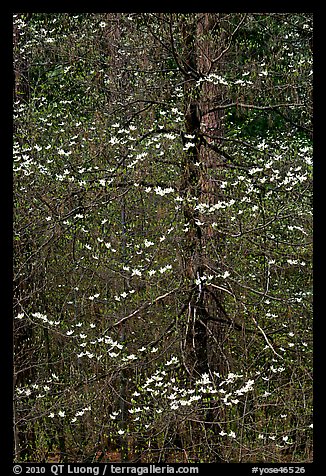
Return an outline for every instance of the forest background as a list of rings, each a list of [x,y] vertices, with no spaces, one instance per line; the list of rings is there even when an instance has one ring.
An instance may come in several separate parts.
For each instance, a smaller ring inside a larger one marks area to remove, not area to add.
[[[14,15],[14,362],[14,448],[16,461],[52,461],[231,462],[312,462],[312,14],[302,13],[107,13],[99,14],[19,13]]]

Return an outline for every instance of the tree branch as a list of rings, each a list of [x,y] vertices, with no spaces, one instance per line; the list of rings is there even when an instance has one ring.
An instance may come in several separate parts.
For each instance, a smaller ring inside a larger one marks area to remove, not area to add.
[[[170,291],[158,297],[153,301],[145,303],[133,312],[130,314],[122,318],[118,321],[113,324],[106,329],[103,334],[104,334],[109,331],[113,328],[118,326],[127,320],[135,316],[144,310],[160,301],[164,299],[168,296],[172,294],[179,289],[179,286]]]
[[[226,48],[222,51],[218,57],[211,61],[211,65],[209,71],[209,73],[212,69],[213,65],[221,59],[227,52],[230,48],[232,44],[233,39],[235,35],[244,21],[248,15],[246,12],[238,24],[235,29],[232,33],[228,44]]]
[[[241,103],[237,101],[227,104],[214,106],[211,110],[210,108],[206,113],[202,114],[205,115],[221,110],[222,110],[233,107],[239,107],[245,109],[251,109],[264,111],[265,110],[276,110],[276,112],[280,112],[277,109],[281,107],[303,107],[306,105],[299,103],[278,103],[273,105],[261,106],[253,104],[251,104]]]

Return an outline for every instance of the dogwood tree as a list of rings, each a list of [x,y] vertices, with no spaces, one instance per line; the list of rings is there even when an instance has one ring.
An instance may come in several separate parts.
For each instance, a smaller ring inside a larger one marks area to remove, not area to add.
[[[15,453],[17,461],[46,460],[58,454],[63,462],[110,458],[115,449],[122,461],[310,461],[311,455],[312,402],[311,255],[312,139],[311,135],[312,21],[308,14],[167,13],[45,14],[14,14],[14,286],[15,385],[14,414]]]

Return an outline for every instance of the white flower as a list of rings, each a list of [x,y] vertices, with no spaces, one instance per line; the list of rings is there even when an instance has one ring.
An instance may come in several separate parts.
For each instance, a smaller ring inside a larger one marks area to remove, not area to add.
[[[58,152],[59,155],[65,155],[67,156],[71,154],[71,151],[67,152],[62,149],[59,149]],[[65,173],[67,170],[66,168]],[[69,174],[69,171],[68,172]]]
[[[105,28],[106,26],[106,22],[102,21],[102,23],[101,21],[99,25],[101,28]]]
[[[189,148],[191,148],[195,147],[195,143],[189,142],[188,142],[184,145],[183,150],[187,151]]]
[[[65,412],[63,411],[59,411],[58,414],[60,417],[64,417],[65,416]]]
[[[203,373],[205,374],[202,374],[202,378],[198,380],[198,383],[203,384],[203,385],[211,383],[211,381],[208,374],[207,373]]]
[[[196,219],[195,222],[197,226],[201,226],[205,225],[205,223],[200,221],[201,220]]]
[[[49,418],[54,418],[54,416],[55,416],[53,412],[52,411],[49,415]]]
[[[201,399],[202,398],[198,395],[194,395],[192,396],[191,396],[189,401],[191,402],[193,401],[197,401]]]
[[[227,435],[233,438],[236,438],[236,435],[234,431],[230,431],[229,435]]]
[[[126,432],[125,431],[120,429],[119,431],[118,429],[118,434],[121,435],[122,435]]]
[[[299,262],[297,260],[293,260],[289,259],[288,258],[287,263],[291,265],[293,264],[297,264]]]
[[[171,365],[175,363],[178,363],[178,358],[176,357],[172,357],[170,361],[166,362],[165,366],[166,364],[167,366]]]
[[[142,274],[142,272],[138,269],[133,269],[131,276],[141,276]]]
[[[170,187],[163,189],[159,186],[154,189],[154,190],[156,194],[163,196],[166,194],[168,194],[174,192],[174,189],[171,187]]]
[[[40,319],[44,321],[45,322],[49,321],[48,320],[47,316],[45,315],[40,314],[42,313],[37,312],[35,313],[33,313],[32,316]]]
[[[168,398],[171,400],[175,400],[177,396],[176,393],[173,393],[169,395],[168,395],[167,399]]]
[[[251,390],[253,389],[254,380],[248,380],[244,386],[240,389],[235,391],[236,394],[241,395],[244,393],[246,393]]]
[[[161,267],[159,270],[160,273],[162,274],[166,272],[167,270],[172,269],[172,266],[170,265],[166,265],[165,267]]]

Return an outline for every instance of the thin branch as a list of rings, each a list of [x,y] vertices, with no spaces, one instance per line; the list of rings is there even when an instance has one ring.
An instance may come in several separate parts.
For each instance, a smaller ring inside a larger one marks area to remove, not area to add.
[[[299,103],[279,103],[271,105],[263,106],[258,106],[260,105],[241,103],[236,101],[228,104],[214,106],[213,108],[208,110],[207,112],[203,114],[203,116],[217,111],[222,110],[233,107],[239,107],[244,109],[265,110],[277,110],[277,108],[284,107],[303,107],[306,105]]]
[[[233,279],[229,278],[230,279],[235,283],[242,288],[246,289],[254,293],[255,294],[257,294],[267,298],[270,299],[282,302],[287,302],[287,300],[283,298],[279,298],[271,295],[264,292],[259,291],[252,288],[248,286],[244,285]]]
[[[142,311],[162,300],[166,298],[168,296],[172,294],[179,289],[179,286],[170,291],[160,296],[159,296],[153,301],[145,303],[133,312],[130,314],[122,318],[118,321],[113,324],[106,329],[103,334],[104,334],[113,328],[116,327],[124,322],[140,313]]]
[[[175,49],[174,41],[173,37],[172,24],[172,13],[171,16],[169,23],[169,27],[170,41],[172,50],[172,54],[175,61],[178,67],[185,77],[186,75],[187,77],[187,72],[181,64],[179,60],[179,57]]]
[[[232,44],[233,39],[235,35],[244,21],[248,15],[246,12],[238,24],[235,29],[232,33],[228,44],[226,48],[222,51],[218,57],[211,61],[211,65],[209,71],[210,72],[214,64],[220,60],[227,52],[230,48]]]
[[[223,287],[216,285],[212,283],[208,283],[210,284],[207,284],[207,286],[211,286],[219,290],[226,292],[232,296],[233,297],[235,297],[233,293],[227,289]]]
[[[313,135],[313,130],[306,127],[301,124],[299,124],[295,122],[287,116],[280,111],[281,110],[276,109],[276,111],[284,120],[288,122],[295,127],[305,132],[310,135],[311,139]]]
[[[278,356],[280,359],[284,360],[284,357],[277,353],[268,339],[266,334],[263,329],[262,329],[254,318],[252,315],[252,317],[253,321],[263,336],[267,344],[276,356]]]

